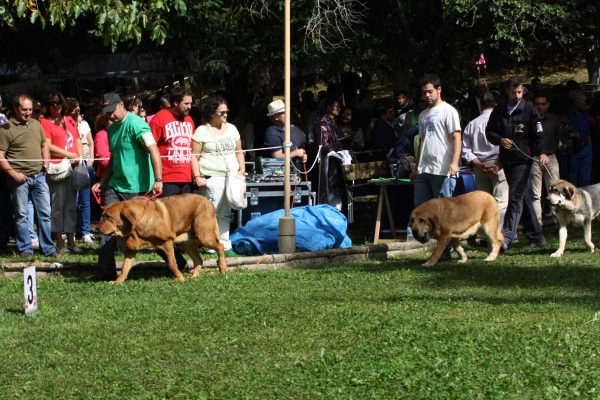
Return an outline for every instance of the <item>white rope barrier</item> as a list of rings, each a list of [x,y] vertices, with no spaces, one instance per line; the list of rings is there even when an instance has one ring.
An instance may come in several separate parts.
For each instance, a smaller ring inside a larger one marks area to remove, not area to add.
[[[55,159],[0,159],[0,161],[15,162],[36,162],[53,161],[57,161],[61,159],[53,158]],[[280,147],[266,147],[264,148],[251,149],[241,150],[234,150],[233,153],[242,152],[242,153],[260,151],[267,150],[280,149]],[[190,153],[189,156],[209,156],[220,157],[211,153]],[[103,157],[105,158],[89,158],[84,161],[109,161],[110,158]],[[159,158],[168,158],[173,156],[164,155]]]
[[[31,162],[46,162],[56,161],[59,159],[0,159],[0,161],[6,161],[10,163]],[[320,160],[320,151],[322,146],[319,146],[316,157],[311,167],[305,172],[300,170],[295,166],[293,162],[291,164],[294,170],[299,174],[308,174],[314,169],[316,165]],[[276,146],[274,147],[268,147],[251,149],[241,150],[234,150],[233,153],[242,152],[242,153],[269,150],[280,149],[280,147]],[[210,153],[192,153],[188,156],[200,156],[198,157],[207,156],[220,157],[214,154]],[[84,161],[109,161],[111,158],[101,157],[99,158],[90,158]],[[159,158],[166,158],[171,157],[167,155],[164,155]]]

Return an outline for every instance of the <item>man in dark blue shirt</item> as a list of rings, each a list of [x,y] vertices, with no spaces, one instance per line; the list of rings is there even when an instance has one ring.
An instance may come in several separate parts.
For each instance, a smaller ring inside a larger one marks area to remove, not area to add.
[[[284,132],[286,114],[285,113],[285,103],[281,100],[276,100],[268,105],[268,111],[267,115],[271,121],[272,125],[266,130],[264,140],[264,146],[268,148],[271,147],[275,147],[272,149],[267,150],[273,158],[284,158],[284,143],[285,139]],[[291,147],[290,148],[290,157],[295,158],[295,157],[302,158],[302,162],[306,162],[307,158],[305,150],[297,147],[296,143],[292,135],[290,134]]]

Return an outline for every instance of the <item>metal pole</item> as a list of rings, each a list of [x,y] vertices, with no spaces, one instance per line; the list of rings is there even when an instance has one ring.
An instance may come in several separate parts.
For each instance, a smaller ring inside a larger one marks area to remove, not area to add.
[[[291,0],[285,0],[285,64],[284,68],[285,80],[284,84],[285,86],[284,92],[285,100],[285,129],[284,133],[285,137],[285,142],[291,142],[290,121],[290,106],[291,102],[290,87],[291,86],[290,79],[290,7]],[[290,217],[290,147],[286,146],[284,150],[285,160],[285,175],[284,194],[285,198],[284,202],[285,216]]]
[[[295,220],[290,215],[290,147],[285,146],[284,150],[285,160],[284,189],[284,205],[285,217],[281,218],[279,222],[279,239],[278,241],[280,254],[289,254],[295,252]],[[284,17],[285,25],[285,45],[284,49],[285,55],[285,64],[284,68],[285,78],[285,126],[284,135],[286,144],[291,142],[290,114],[291,94],[291,79],[290,54],[291,50],[290,39],[290,28],[291,0],[285,0],[285,13]]]

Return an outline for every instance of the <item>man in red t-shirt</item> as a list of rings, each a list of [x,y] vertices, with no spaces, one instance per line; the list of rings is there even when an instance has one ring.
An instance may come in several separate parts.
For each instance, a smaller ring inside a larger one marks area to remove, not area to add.
[[[189,115],[192,103],[192,91],[184,87],[178,87],[173,90],[171,106],[156,113],[149,124],[158,147],[162,163],[163,192],[160,197],[164,197],[192,192],[192,177],[191,166],[192,138],[195,128],[193,121]],[[175,257],[179,269],[184,270],[188,263],[183,256],[181,245],[175,245]]]
[[[192,137],[195,127],[192,119],[189,115],[192,103],[192,90],[182,87],[174,88],[171,98],[172,106],[158,112],[151,121],[150,126],[161,156],[162,164],[163,193],[161,197],[192,192],[191,154],[192,150]]]

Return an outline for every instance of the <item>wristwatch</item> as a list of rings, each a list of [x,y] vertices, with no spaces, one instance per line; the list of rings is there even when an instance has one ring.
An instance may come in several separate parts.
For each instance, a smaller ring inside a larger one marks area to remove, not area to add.
[[[162,182],[162,178],[157,178],[156,177],[155,182]]]

